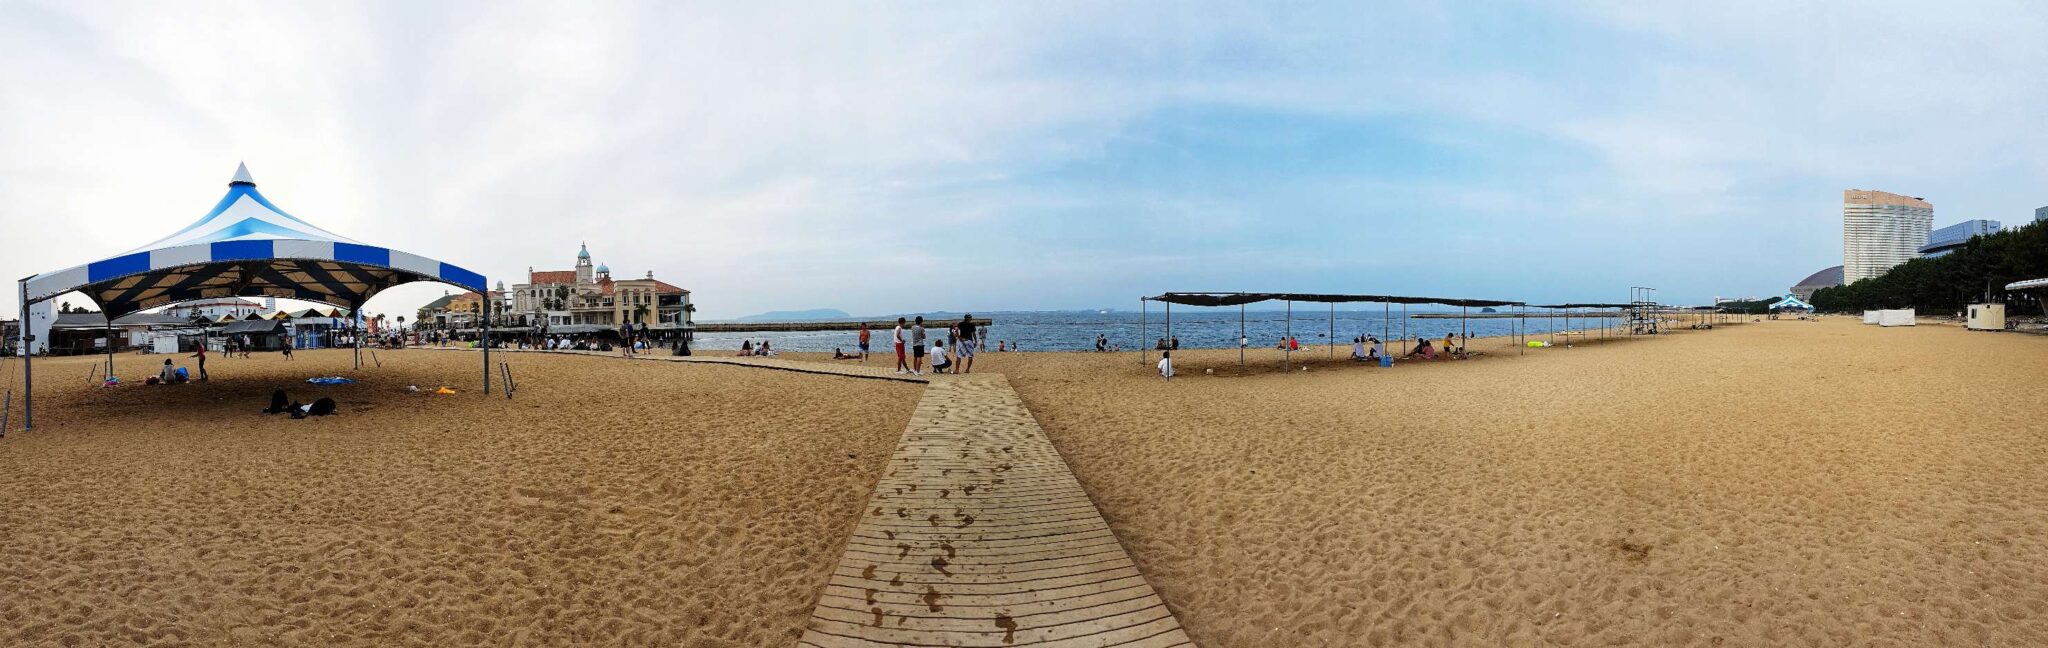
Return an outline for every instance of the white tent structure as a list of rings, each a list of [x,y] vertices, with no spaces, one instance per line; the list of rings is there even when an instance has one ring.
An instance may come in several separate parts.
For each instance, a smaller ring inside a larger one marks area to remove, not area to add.
[[[1867,310],[1863,312],[1862,323],[1868,325],[1877,325],[1881,324],[1882,311],[1878,310]]]
[[[1880,312],[1880,325],[1885,327],[1916,326],[1916,313],[1914,309],[1887,309]]]
[[[418,281],[440,281],[485,295],[489,287],[483,275],[451,264],[342,237],[282,211],[258,192],[245,164],[233,176],[226,195],[201,219],[153,243],[94,262],[28,277],[20,281],[21,307],[25,323],[33,307],[70,292],[84,292],[110,319],[149,308],[198,300],[248,296],[296,299],[342,306],[359,315],[362,303],[387,288]],[[487,317],[484,332],[484,393],[490,392]],[[23,326],[23,348],[48,333]],[[33,426],[32,396],[25,398],[24,428]],[[25,390],[32,395],[32,369],[24,362]]]

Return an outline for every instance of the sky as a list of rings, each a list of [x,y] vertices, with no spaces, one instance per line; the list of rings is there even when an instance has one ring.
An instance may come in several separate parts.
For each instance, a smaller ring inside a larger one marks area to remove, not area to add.
[[[570,269],[579,242],[622,278],[647,273],[692,290],[700,321],[777,310],[835,308],[857,314],[1136,307],[1139,295],[1204,290],[1394,293],[1551,302],[1626,300],[1629,286],[1654,286],[1665,303],[1703,303],[1715,296],[1775,295],[1813,271],[1841,263],[1840,192],[1874,188],[1930,199],[1937,227],[1974,217],[2021,223],[2048,200],[2048,4],[2033,2],[1712,2],[974,3],[50,2],[0,0],[0,273],[12,279],[100,260],[164,236],[207,213],[241,161],[279,208],[341,235],[461,265],[513,285],[531,269]],[[441,284],[412,284],[380,294],[365,310],[402,314],[445,292]],[[19,306],[11,285],[0,302],[9,317]]]

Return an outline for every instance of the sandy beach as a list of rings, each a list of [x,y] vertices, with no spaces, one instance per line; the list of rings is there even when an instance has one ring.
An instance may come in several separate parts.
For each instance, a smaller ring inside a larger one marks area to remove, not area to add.
[[[86,389],[89,357],[37,362],[38,428],[0,440],[0,627],[0,645],[72,645],[591,645],[766,646],[792,643],[918,397],[918,386],[716,366],[682,367],[533,354],[509,357],[522,389],[513,401],[477,396],[480,361],[474,353],[379,351],[383,367],[359,373],[356,386],[315,389],[305,377],[347,372],[348,355],[339,351],[302,351],[292,363],[266,353],[249,360],[213,358],[210,385]],[[303,400],[330,393],[341,404],[340,416],[301,420],[257,414],[280,385]],[[163,356],[119,355],[120,375],[141,376]],[[410,395],[405,387],[462,389],[458,396]]]
[[[1112,366],[1089,354],[997,354],[985,367],[1006,372],[1195,641],[1209,647],[1431,645],[2040,645],[2048,642],[2048,350],[2048,337],[1966,332],[1953,326],[1882,329],[1839,318],[1820,322],[1774,321],[1518,355],[1500,340],[1478,361],[1405,364],[1390,371],[1342,363],[1281,375],[1276,352],[1252,350],[1253,376],[1211,379],[1202,371],[1238,372],[1236,351],[1180,352],[1180,379],[1161,382],[1129,357]]]
[[[1199,645],[1213,647],[1453,645],[2040,645],[2048,631],[2048,337],[1967,332],[1951,326],[1884,329],[1835,320],[1767,322],[1519,353],[1504,339],[1476,341],[1478,360],[1406,363],[1389,370],[1298,352],[1310,369],[1282,371],[1274,350],[1178,352],[1180,378],[1162,382],[1132,353],[985,353],[977,369],[1006,373],[1142,570]],[[215,361],[214,385],[96,390],[81,385],[90,357],[41,363],[42,425],[8,437],[0,457],[0,590],[8,643],[385,645],[530,644],[790,645],[921,391],[914,385],[755,369],[510,353],[525,391],[512,401],[405,395],[404,385],[477,387],[475,354],[406,350],[337,393],[343,416],[299,422],[254,414],[273,385],[344,369],[339,351]]]

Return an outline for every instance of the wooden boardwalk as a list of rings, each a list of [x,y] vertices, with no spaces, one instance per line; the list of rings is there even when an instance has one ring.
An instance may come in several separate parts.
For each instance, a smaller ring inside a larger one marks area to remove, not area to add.
[[[1063,460],[1003,376],[988,374],[931,381],[822,595],[799,645],[820,648],[899,646],[1011,646],[1148,648],[1192,645],[1175,618],[1140,573]]]

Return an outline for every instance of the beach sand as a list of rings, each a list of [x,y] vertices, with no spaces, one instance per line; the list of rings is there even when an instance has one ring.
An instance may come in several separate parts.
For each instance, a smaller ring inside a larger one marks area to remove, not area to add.
[[[378,351],[383,367],[350,375],[345,351],[301,351],[292,363],[266,353],[249,360],[213,358],[211,384],[98,390],[84,386],[91,357],[37,361],[38,429],[0,439],[0,645],[583,645],[774,646],[794,643],[919,395],[920,386],[731,367],[622,362],[603,358],[507,354],[521,389],[514,400],[478,396],[480,358],[471,352]],[[330,393],[340,402],[340,416],[302,420],[257,414],[278,386],[305,401]],[[131,379],[153,374],[163,357],[123,354],[116,367]],[[366,378],[354,386],[318,389],[302,379],[336,373]],[[431,389],[445,383],[464,392],[454,396],[407,395],[405,385]]]
[[[1180,379],[1161,381],[1132,354],[993,354],[980,367],[1007,373],[1147,575],[1199,644],[1208,647],[1431,645],[2048,645],[2048,337],[1966,332],[1952,326],[1883,329],[1835,318],[1824,322],[1774,321],[1520,354],[1503,339],[1474,343],[1490,354],[1473,361],[1409,363],[1387,370],[1338,361],[1282,374],[1277,352],[1253,349],[1250,369],[1239,369],[1236,350],[1178,352]]]
[[[2048,645],[2048,338],[1930,326],[1887,330],[1840,320],[1766,322],[1520,353],[1503,339],[1475,341],[1480,359],[1369,367],[1305,351],[1306,373],[1271,350],[1178,352],[1180,378],[1163,382],[1133,353],[990,353],[977,368],[1006,373],[1152,583],[1200,645],[1211,647],[1430,645]],[[302,361],[216,361],[235,384],[101,391],[45,386],[43,428],[0,441],[0,643],[264,643],[293,644],[652,643],[689,646],[790,645],[916,401],[919,386],[740,368],[508,353],[526,390],[515,401],[401,395],[407,381],[475,388],[476,355],[409,350],[345,393],[343,417],[296,422],[254,415],[273,380],[339,371],[344,353],[302,353]],[[64,359],[38,375],[81,383],[90,359]]]

